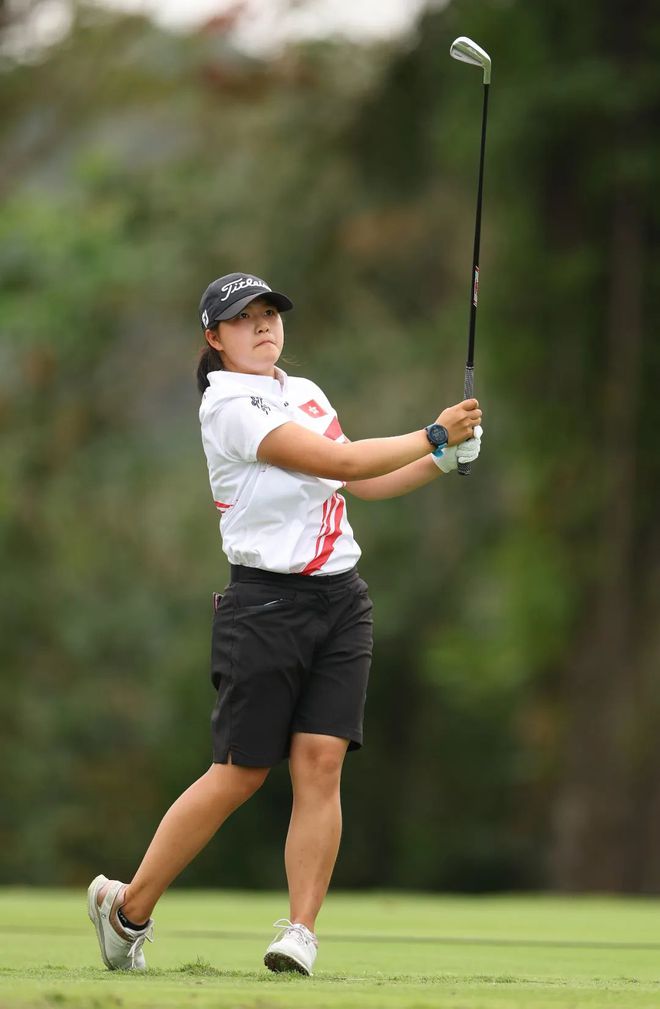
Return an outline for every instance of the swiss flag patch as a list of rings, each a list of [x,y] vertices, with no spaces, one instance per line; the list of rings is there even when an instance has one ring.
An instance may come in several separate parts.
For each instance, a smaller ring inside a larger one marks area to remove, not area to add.
[[[315,400],[312,399],[298,407],[312,418],[316,418],[326,416],[326,413]]]

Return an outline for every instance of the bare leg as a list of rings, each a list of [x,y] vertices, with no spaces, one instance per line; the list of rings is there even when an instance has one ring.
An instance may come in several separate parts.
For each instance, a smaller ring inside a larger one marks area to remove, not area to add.
[[[290,757],[290,771],[293,788],[293,807],[285,850],[285,860],[290,900],[290,921],[304,924],[314,932],[316,918],[326,894],[338,852],[342,825],[340,794],[341,769],[348,744],[347,740],[329,736],[296,732],[292,738]]]
[[[122,910],[129,920],[139,924],[149,919],[157,901],[172,881],[207,843],[226,819],[261,786],[268,773],[269,768],[247,768],[232,764],[213,764],[206,773],[191,785],[172,805],[163,818],[137,872],[125,892]]]

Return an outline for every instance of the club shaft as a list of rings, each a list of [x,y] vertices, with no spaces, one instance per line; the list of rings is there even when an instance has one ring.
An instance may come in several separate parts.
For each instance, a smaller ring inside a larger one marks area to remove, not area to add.
[[[470,295],[470,310],[467,366],[474,367],[474,353],[478,296],[480,243],[483,197],[483,186],[486,134],[488,105],[489,84],[484,84],[484,91],[480,155],[474,240]]]
[[[484,90],[480,155],[473,255],[470,289],[470,306],[468,347],[465,374],[464,391],[465,398],[472,398],[474,394],[474,362],[476,323],[478,302],[479,272],[480,240],[483,197],[483,184],[488,103],[490,84],[484,83]],[[458,470],[461,475],[467,475],[472,471],[469,463],[458,464]]]

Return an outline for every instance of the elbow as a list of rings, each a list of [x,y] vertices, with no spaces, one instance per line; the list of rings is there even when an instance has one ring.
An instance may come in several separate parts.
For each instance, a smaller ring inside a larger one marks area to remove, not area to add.
[[[336,478],[341,480],[347,484],[360,479],[365,475],[361,471],[359,460],[352,444],[347,444],[346,450],[338,468],[339,471]]]
[[[366,482],[358,480],[359,481],[346,482],[344,489],[353,496],[363,500],[370,500],[374,499],[373,493],[370,493],[368,489],[369,485],[364,486]]]
[[[336,478],[348,483],[366,480],[383,475],[391,471],[391,467],[384,465],[376,465],[372,459],[365,458],[365,454],[361,449],[360,443],[350,443],[345,446],[346,451],[342,455],[338,469],[338,474]]]

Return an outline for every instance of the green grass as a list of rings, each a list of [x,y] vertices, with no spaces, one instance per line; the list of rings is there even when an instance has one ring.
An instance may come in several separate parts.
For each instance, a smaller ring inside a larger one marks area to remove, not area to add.
[[[171,891],[157,907],[156,942],[145,949],[150,967],[148,975],[112,973],[100,967],[94,931],[86,917],[85,892],[0,889],[0,1009],[169,1009],[450,1009],[636,1009],[660,1007],[660,901],[645,899],[522,897],[461,897],[338,893],[330,896],[319,922],[321,945],[315,978],[269,974],[261,964],[264,950],[273,933],[270,923],[288,910],[282,894]]]

